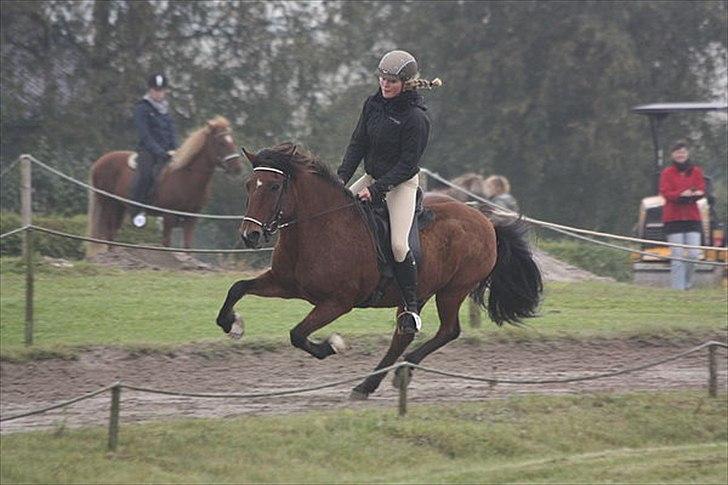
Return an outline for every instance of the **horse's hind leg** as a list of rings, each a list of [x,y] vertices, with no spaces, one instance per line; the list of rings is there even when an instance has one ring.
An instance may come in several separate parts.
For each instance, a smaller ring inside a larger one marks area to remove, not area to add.
[[[468,291],[460,291],[458,292],[441,292],[437,294],[436,301],[440,322],[440,326],[435,336],[413,351],[404,356],[404,360],[411,363],[418,364],[428,355],[458,337],[460,333],[459,310],[465,298],[467,297]]]
[[[376,367],[374,371],[393,365],[414,339],[414,334],[404,334],[399,332],[396,328],[389,348],[385,356]],[[350,398],[356,400],[360,400],[365,399],[378,388],[386,374],[382,373],[377,375],[369,376],[361,383],[354,388],[351,393]],[[403,309],[399,308],[397,314],[401,313]]]

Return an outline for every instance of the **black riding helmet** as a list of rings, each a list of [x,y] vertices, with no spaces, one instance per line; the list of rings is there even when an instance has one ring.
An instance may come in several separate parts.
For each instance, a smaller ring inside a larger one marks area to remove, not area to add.
[[[149,88],[154,89],[164,89],[168,87],[168,82],[167,78],[164,74],[160,73],[153,73],[148,79],[147,84]]]

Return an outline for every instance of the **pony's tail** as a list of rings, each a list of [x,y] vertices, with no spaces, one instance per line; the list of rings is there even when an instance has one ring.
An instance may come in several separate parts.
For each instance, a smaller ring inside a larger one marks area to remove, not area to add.
[[[89,188],[88,193],[87,222],[87,236],[94,238],[100,238],[101,236],[100,227],[102,219],[102,209],[98,199],[100,196]],[[108,249],[106,245],[92,242],[86,242],[86,257],[90,258]],[[89,185],[93,186],[93,170],[89,178]]]
[[[520,219],[510,222],[495,224],[497,243],[497,260],[491,274],[474,289],[471,296],[478,304],[488,311],[489,317],[499,326],[505,322],[518,323],[523,318],[533,317],[538,306],[543,288],[541,272],[533,258],[527,240],[527,225]],[[485,291],[488,287],[490,291],[487,306],[485,302]]]

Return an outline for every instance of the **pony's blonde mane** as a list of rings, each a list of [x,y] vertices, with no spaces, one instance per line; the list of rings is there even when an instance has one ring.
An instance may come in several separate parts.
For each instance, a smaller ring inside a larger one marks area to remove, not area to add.
[[[217,116],[210,120],[201,128],[191,133],[176,151],[168,167],[169,170],[179,170],[189,165],[194,160],[201,150],[210,134],[222,130],[226,130],[230,128],[230,123],[224,116]]]

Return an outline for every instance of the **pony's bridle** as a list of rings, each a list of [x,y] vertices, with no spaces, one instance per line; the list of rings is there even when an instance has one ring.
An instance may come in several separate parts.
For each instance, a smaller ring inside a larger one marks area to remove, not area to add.
[[[280,229],[292,224],[296,220],[281,224],[283,216],[282,201],[289,184],[290,176],[281,170],[270,167],[255,167],[252,172],[260,172],[264,171],[271,172],[284,176],[284,180],[276,202],[272,217],[268,222],[264,223],[254,218],[246,216],[243,218],[243,222],[248,221],[253,223],[261,227],[265,241],[268,242],[271,236],[275,234]]]
[[[215,163],[216,167],[226,171],[226,165],[228,161],[238,158],[241,158],[242,156],[240,153],[234,152],[233,153],[223,156],[218,157],[218,159]],[[214,135],[216,138],[229,135],[232,136],[232,130],[228,129]]]

